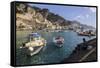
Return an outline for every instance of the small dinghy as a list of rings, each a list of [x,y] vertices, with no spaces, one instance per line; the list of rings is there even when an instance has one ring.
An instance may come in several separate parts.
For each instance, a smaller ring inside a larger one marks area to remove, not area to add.
[[[28,39],[29,37],[29,41],[25,43],[24,43],[22,47],[19,48],[24,49],[26,54],[32,56],[38,53],[42,50],[45,45],[46,47],[46,40],[42,37],[40,37],[42,36],[37,33],[33,33],[29,34],[29,35]]]
[[[53,39],[54,44],[55,43],[57,47],[62,47],[64,42],[64,38],[60,36],[55,37]]]

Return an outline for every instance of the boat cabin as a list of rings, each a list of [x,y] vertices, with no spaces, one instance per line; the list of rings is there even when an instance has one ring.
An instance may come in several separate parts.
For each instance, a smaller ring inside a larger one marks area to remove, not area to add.
[[[37,33],[31,33],[30,35],[29,33],[28,39],[29,41],[33,41],[38,40],[41,38],[41,37],[42,36]]]

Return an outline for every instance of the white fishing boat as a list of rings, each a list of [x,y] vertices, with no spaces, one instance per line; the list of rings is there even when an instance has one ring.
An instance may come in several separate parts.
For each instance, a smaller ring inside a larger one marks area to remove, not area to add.
[[[64,38],[60,36],[55,37],[53,39],[54,44],[55,43],[57,47],[62,47],[64,42]]]
[[[46,40],[42,37],[40,37],[42,36],[37,33],[33,33],[29,34],[29,35],[28,39],[29,37],[29,42],[22,44],[24,45],[20,48],[24,48],[25,49],[25,53],[28,55],[32,56],[38,53],[42,50],[45,45],[46,47]]]

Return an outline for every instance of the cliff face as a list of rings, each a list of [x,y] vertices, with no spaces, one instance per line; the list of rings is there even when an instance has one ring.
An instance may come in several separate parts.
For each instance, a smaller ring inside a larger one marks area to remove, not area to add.
[[[16,7],[16,24],[17,30],[27,30],[25,29],[32,30],[38,30],[48,28],[53,26],[53,25],[48,19],[47,21],[48,10],[46,9],[42,9],[35,7],[31,7],[27,5],[23,4],[18,4]]]
[[[16,26],[17,30],[31,30],[35,31],[36,30],[51,29],[66,29],[70,28],[70,26],[74,28],[75,27],[75,28],[78,27],[79,29],[80,25],[79,23],[75,23],[73,24],[74,21],[65,20],[64,18],[51,12],[48,11],[50,10],[43,8],[45,9],[41,9],[39,8],[34,6],[32,7],[26,4],[17,4],[16,7]],[[73,26],[74,24],[75,26]]]

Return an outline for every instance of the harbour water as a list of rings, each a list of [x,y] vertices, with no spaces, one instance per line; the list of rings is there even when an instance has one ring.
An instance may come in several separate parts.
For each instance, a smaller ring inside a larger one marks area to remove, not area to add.
[[[21,49],[19,49],[20,44],[21,45],[20,43],[22,43],[24,39],[24,42],[27,38],[28,33],[29,33],[31,32],[27,32],[27,35],[20,35],[22,36],[18,35],[17,34],[17,38],[16,41],[17,39],[16,52],[16,64],[19,65],[24,65],[39,64],[46,64],[53,63],[57,63],[61,62],[64,58],[66,58],[70,55],[77,45],[78,44],[83,42],[83,38],[85,38],[87,41],[91,39],[95,38],[95,36],[91,37],[83,36],[78,36],[76,32],[70,31],[56,32],[41,32],[43,31],[39,32],[42,36],[43,37],[47,40],[47,45],[43,48],[44,49],[39,52],[41,53],[38,53],[38,54],[31,57],[26,55],[26,53],[25,55]],[[53,42],[53,37],[59,36],[59,35],[63,37],[64,37],[64,42],[63,47],[60,48],[56,47],[54,43]],[[21,41],[22,41],[22,42],[18,42]]]

